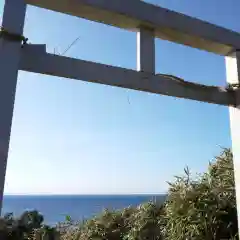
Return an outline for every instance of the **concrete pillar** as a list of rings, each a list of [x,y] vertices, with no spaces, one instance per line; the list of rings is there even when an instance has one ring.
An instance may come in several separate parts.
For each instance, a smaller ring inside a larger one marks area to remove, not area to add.
[[[19,60],[20,60],[21,48],[21,42],[10,41],[4,38],[0,38],[0,212],[2,208],[2,202],[4,190],[5,178],[7,162],[11,129],[14,103],[17,80]],[[4,11],[3,15],[2,24],[3,28],[13,33],[19,34],[23,33],[24,22],[26,9],[26,5],[23,0],[5,0]]]
[[[155,74],[155,41],[154,30],[146,28],[147,27],[142,27],[139,30],[138,34],[137,32],[137,71],[142,71],[149,72]]]
[[[229,110],[230,112],[230,123],[232,142],[232,146],[234,161],[234,171],[235,175],[236,193],[237,200],[238,214],[238,218],[239,230],[240,228],[240,92],[238,89],[236,92],[236,97],[235,95],[237,107],[236,108],[232,107],[231,106]],[[226,64],[227,82],[231,84],[236,84],[240,83],[240,51],[234,53],[230,56],[225,57]]]

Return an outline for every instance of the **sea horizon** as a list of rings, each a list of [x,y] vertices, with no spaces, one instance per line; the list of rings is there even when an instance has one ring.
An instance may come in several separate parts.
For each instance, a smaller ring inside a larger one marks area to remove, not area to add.
[[[37,194],[33,193],[29,194],[4,194],[3,196],[37,196],[41,197],[42,196],[153,196],[166,195],[167,193],[167,192],[165,193],[131,193],[132,194],[124,193],[101,193],[97,194],[87,193],[73,194],[69,193],[63,194],[55,194],[41,193]]]
[[[58,194],[50,195],[51,194],[45,195],[11,195],[5,194],[3,198],[3,208],[2,215],[8,213],[12,213],[16,216],[20,216],[24,211],[29,210],[36,210],[40,212],[44,217],[45,223],[52,225],[64,221],[66,216],[71,216],[72,219],[77,221],[90,218],[101,213],[104,209],[115,210],[123,209],[123,208],[131,206],[135,207],[142,203],[150,201],[163,202],[166,198],[166,194],[113,194],[109,195],[105,194],[91,194],[71,195],[67,194],[57,195]]]

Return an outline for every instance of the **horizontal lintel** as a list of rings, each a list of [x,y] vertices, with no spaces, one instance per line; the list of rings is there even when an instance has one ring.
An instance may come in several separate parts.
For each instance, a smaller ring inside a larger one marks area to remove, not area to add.
[[[167,77],[144,72],[140,72],[133,70],[96,63],[47,53],[43,51],[33,50],[33,47],[29,48],[22,48],[22,53],[19,70],[22,70],[37,73],[44,74],[66,78],[81,80],[89,82],[98,83],[113,86],[126,88],[136,90],[182,98],[222,105],[233,106],[234,104],[234,100],[231,94],[225,90],[215,87],[206,88],[198,87],[189,87],[179,82],[171,80]]]
[[[240,34],[195,18],[182,14],[151,4],[145,2],[141,0],[25,0],[26,3],[35,6],[59,12],[68,14],[118,27],[129,30],[138,31],[140,26],[144,26],[154,29],[156,37],[211,52],[221,55],[227,55],[231,52],[237,49],[240,49]]]

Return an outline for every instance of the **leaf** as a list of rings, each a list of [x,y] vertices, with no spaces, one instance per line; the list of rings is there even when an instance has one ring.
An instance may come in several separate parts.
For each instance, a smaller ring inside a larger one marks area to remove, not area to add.
[[[65,221],[68,222],[72,222],[71,216],[67,215],[66,214]]]

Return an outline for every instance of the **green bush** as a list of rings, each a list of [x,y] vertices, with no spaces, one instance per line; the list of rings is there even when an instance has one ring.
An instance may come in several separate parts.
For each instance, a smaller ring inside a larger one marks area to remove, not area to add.
[[[37,239],[37,235],[41,237],[48,236],[48,240],[58,240],[54,237],[57,236],[57,231],[56,233],[55,229],[43,224],[44,219],[43,217],[38,211],[34,210],[35,211],[26,211],[19,217],[14,217],[12,213],[7,213],[4,217],[0,219],[0,239],[3,240],[33,240]]]
[[[234,181],[233,158],[231,151],[229,149],[225,149],[219,157],[216,157],[215,163],[210,163],[208,171],[196,180],[191,179],[191,176],[188,169],[185,169],[185,176],[177,178],[175,182],[171,183],[165,208],[166,210],[166,239],[177,240],[189,239],[196,240],[204,239],[209,240],[232,239],[237,236],[238,232],[237,223],[237,213]]]

